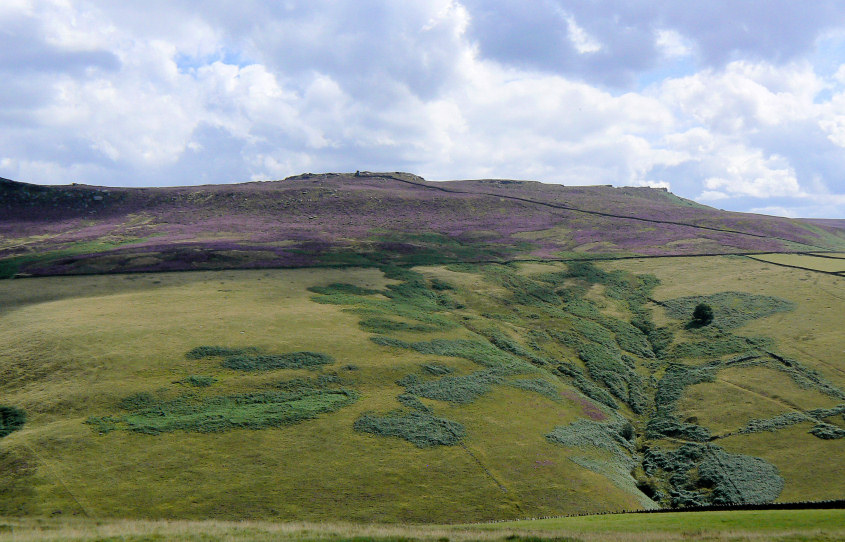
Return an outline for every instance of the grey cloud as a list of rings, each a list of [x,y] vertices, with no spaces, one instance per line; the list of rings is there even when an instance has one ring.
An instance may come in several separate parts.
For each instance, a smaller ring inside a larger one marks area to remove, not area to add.
[[[658,30],[674,30],[693,42],[702,65],[719,67],[739,56],[774,62],[792,60],[807,52],[821,33],[843,23],[845,15],[841,2],[830,0],[807,2],[759,0],[656,1],[606,0],[575,1],[555,0],[528,3],[516,0],[504,0],[494,3],[482,0],[464,0],[472,15],[469,36],[478,43],[483,55],[512,65],[576,76],[591,82],[620,87],[632,86],[637,74],[655,67],[664,61],[653,43]],[[579,54],[569,41],[567,27],[558,12],[568,13],[603,46],[595,53]]]
[[[0,33],[0,72],[15,75],[30,72],[70,73],[78,75],[90,67],[111,71],[120,68],[120,61],[112,52],[103,50],[84,50],[76,51],[62,49],[49,43],[37,20],[18,16],[0,21],[3,27]]]

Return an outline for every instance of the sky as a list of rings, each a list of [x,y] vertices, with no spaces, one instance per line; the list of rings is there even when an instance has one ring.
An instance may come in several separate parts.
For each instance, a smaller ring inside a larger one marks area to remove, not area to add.
[[[641,0],[387,0],[229,1],[147,0],[143,1],[1,0],[0,11],[0,177],[40,184],[80,183],[109,186],[162,186],[273,180],[306,172],[407,171],[432,180],[487,178],[527,179],[569,185],[655,186],[717,208],[785,216],[845,218],[845,3],[841,0]]]

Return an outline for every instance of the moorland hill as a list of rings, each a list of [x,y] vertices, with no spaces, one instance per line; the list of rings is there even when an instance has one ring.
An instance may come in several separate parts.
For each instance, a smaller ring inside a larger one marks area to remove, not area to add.
[[[283,267],[361,264],[496,261],[602,256],[673,255],[832,250],[845,247],[845,226],[835,221],[810,221],[722,211],[685,200],[662,189],[600,186],[563,186],[524,181],[492,180],[429,182],[408,173],[364,173],[348,174],[305,174],[274,182],[159,188],[110,188],[81,185],[39,186],[0,179],[0,276],[111,272]]]
[[[838,224],[719,212],[656,189],[563,186],[503,180],[430,183],[406,174],[365,174],[304,175],[282,181],[237,185],[142,189],[0,184],[0,263],[6,277],[28,277],[0,281],[0,515],[148,518],[257,518],[322,521],[450,523],[663,507],[841,499],[845,480],[845,371],[841,325],[845,260]],[[710,307],[712,321],[692,318],[701,303]]]

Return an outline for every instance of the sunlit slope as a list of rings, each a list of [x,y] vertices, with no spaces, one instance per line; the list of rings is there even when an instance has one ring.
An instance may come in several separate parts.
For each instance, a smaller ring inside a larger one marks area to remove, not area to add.
[[[367,340],[372,335],[358,328],[359,316],[345,312],[338,306],[314,303],[305,287],[340,282],[381,289],[386,281],[374,270],[325,271],[301,270],[42,279],[2,283],[4,306],[1,317],[2,403],[21,406],[30,416],[25,427],[0,441],[4,464],[2,513],[51,514],[57,512],[102,516],[342,518],[364,520],[459,520],[515,517],[566,510],[584,511],[636,507],[637,500],[605,479],[566,460],[566,453],[545,441],[543,434],[559,423],[577,419],[581,408],[569,398],[556,402],[532,392],[500,386],[468,408],[438,405],[435,411],[466,426],[465,446],[418,447],[401,439],[383,438],[353,431],[353,422],[367,411],[387,411],[401,407],[395,398],[401,390],[394,382],[431,360],[419,353],[390,351]],[[340,410],[292,425],[259,430],[237,429],[211,433],[177,431],[152,435],[120,430],[101,435],[84,422],[91,416],[121,414],[120,401],[140,392],[173,396],[189,392],[222,395],[270,389],[280,380],[315,377],[319,374],[337,374],[361,398]],[[314,351],[332,355],[336,362],[318,371],[287,369],[246,374],[221,368],[218,360],[189,360],[184,356],[191,348],[206,344],[236,347],[256,346],[271,352]],[[211,375],[219,381],[204,389],[177,382],[191,375]],[[474,363],[446,358],[456,371],[472,371]],[[465,329],[455,329],[432,336],[456,337],[469,335]],[[53,300],[26,304],[29,295]]]
[[[26,423],[0,440],[0,513],[42,515],[57,513],[95,516],[344,519],[371,521],[454,522],[707,503],[841,498],[843,444],[842,341],[836,316],[841,313],[840,278],[781,268],[742,258],[721,257],[576,264],[463,265],[370,269],[233,271],[47,278],[0,282],[0,404],[26,411]],[[716,313],[713,328],[689,327],[689,316],[670,311],[690,295],[707,296]],[[762,431],[742,432],[753,420],[770,421],[789,414],[803,418]]]

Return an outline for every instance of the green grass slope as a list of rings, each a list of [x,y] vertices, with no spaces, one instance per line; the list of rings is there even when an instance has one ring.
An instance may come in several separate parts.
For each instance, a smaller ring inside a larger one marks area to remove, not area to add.
[[[829,458],[844,457],[845,374],[841,356],[839,277],[779,267],[742,257],[631,260],[594,264],[539,263],[366,268],[229,271],[42,278],[0,282],[0,403],[5,436],[0,436],[0,515],[81,515],[90,517],[338,520],[377,522],[451,523],[696,504],[842,498],[843,469]],[[688,306],[702,299],[714,306],[714,323],[704,329],[689,325]]]

